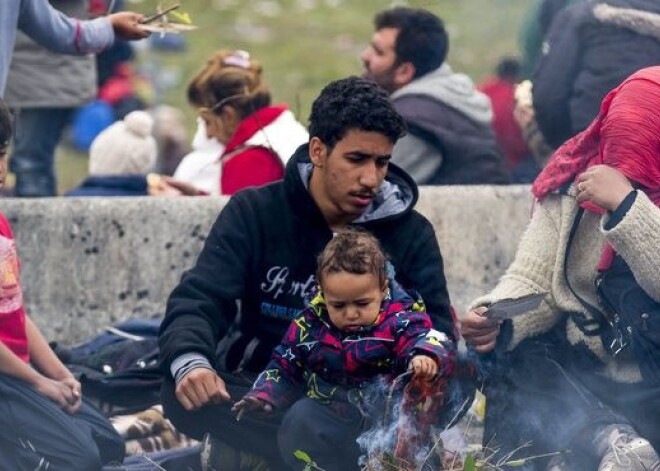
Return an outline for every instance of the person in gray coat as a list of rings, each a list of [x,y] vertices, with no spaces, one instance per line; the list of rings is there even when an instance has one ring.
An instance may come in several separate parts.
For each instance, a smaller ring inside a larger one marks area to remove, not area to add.
[[[445,61],[448,49],[448,38],[442,20],[429,11],[404,7],[397,7],[379,12],[374,19],[375,31],[370,44],[360,55],[364,65],[364,77],[374,81],[388,92],[396,111],[403,116],[408,127],[408,134],[397,142],[391,160],[408,172],[419,185],[484,184],[500,184],[509,182],[509,176],[491,128],[492,110],[489,98],[477,90],[469,77],[454,72]]]
[[[127,39],[141,39],[149,34],[138,25],[143,16],[132,12],[122,12],[84,22],[67,15],[84,16],[87,5],[86,0],[56,0],[52,5],[46,0],[3,0],[0,4],[0,97],[5,96],[5,88],[10,107],[23,109],[17,119],[17,127],[12,166],[17,178],[16,193],[22,196],[52,196],[57,192],[53,166],[53,152],[73,108],[93,97],[95,93],[95,74],[92,59],[87,54],[101,51],[113,43],[115,35]],[[67,58],[54,55],[43,48],[57,52],[80,56]],[[16,43],[16,60],[9,66]],[[54,5],[65,12],[56,10]],[[17,29],[25,33],[19,35]]]

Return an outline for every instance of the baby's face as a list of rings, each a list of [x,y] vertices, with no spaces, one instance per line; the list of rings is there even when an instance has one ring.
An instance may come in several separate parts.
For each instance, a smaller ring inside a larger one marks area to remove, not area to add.
[[[376,274],[355,274],[342,271],[335,273],[327,273],[323,275],[322,288],[329,316],[332,323],[339,329],[346,332],[354,332],[365,326],[369,326],[375,322],[378,316],[381,304],[385,296],[387,286],[382,286]]]

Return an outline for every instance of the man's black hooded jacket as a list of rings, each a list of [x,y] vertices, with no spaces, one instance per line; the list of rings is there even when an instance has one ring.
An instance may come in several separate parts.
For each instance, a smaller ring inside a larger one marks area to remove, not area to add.
[[[211,230],[195,266],[184,274],[168,300],[166,316],[161,328],[160,345],[163,367],[169,370],[172,361],[184,354],[202,354],[219,370],[234,370],[239,364],[248,371],[258,372],[264,367],[292,319],[303,307],[304,298],[315,285],[315,259],[332,236],[332,232],[308,191],[308,183],[312,168],[307,145],[302,145],[288,163],[284,180],[263,187],[247,189],[234,195],[222,210]],[[396,280],[405,287],[413,288],[421,294],[436,328],[454,338],[454,326],[440,252],[434,230],[430,222],[413,209],[418,197],[416,185],[408,175],[391,164],[379,194],[367,211],[353,223],[370,231],[378,238],[396,270]]]

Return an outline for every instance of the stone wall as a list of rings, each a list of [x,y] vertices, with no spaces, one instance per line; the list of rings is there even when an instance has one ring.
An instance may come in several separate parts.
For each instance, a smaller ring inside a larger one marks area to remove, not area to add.
[[[22,282],[28,311],[49,339],[75,343],[98,332],[103,326],[133,315],[146,316],[162,314],[168,295],[185,269],[193,265],[207,233],[225,201],[221,198],[200,197],[196,198],[173,198],[1,199],[0,207],[13,226],[22,263]],[[454,305],[461,313],[469,301],[492,287],[513,258],[517,242],[529,219],[531,200],[528,186],[505,187],[422,187],[417,209],[434,223],[444,258],[450,293]]]

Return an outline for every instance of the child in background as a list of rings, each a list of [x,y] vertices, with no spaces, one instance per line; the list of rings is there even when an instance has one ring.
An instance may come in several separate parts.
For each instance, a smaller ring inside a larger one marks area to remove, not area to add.
[[[274,353],[270,363],[257,379],[251,391],[233,407],[234,412],[287,410],[278,434],[280,451],[285,462],[293,469],[303,469],[305,463],[293,455],[298,450],[307,453],[319,467],[328,471],[357,469],[360,452],[355,439],[369,427],[355,399],[361,397],[361,389],[381,375],[391,379],[409,369],[417,380],[421,378],[428,382],[446,378],[453,369],[455,350],[453,343],[446,335],[434,330],[421,300],[407,296],[393,300],[388,286],[387,260],[377,240],[365,231],[349,227],[338,232],[318,258],[317,271],[319,290],[292,324]]]
[[[105,418],[82,398],[80,384],[56,356],[37,327],[25,312],[19,278],[19,262],[10,226],[4,215],[0,212],[0,399],[0,470],[46,470],[53,471],[86,470],[100,470],[102,465],[112,461],[121,462],[124,455],[124,442]],[[0,99],[0,190],[4,184],[7,173],[7,151],[11,134],[11,117],[5,104]]]
[[[122,120],[116,122],[99,134],[94,140],[90,148],[89,165],[89,176],[76,188],[68,192],[65,196],[149,196],[148,174],[154,170],[158,154],[157,142],[153,136],[154,120],[149,113],[139,110],[130,113]]]

